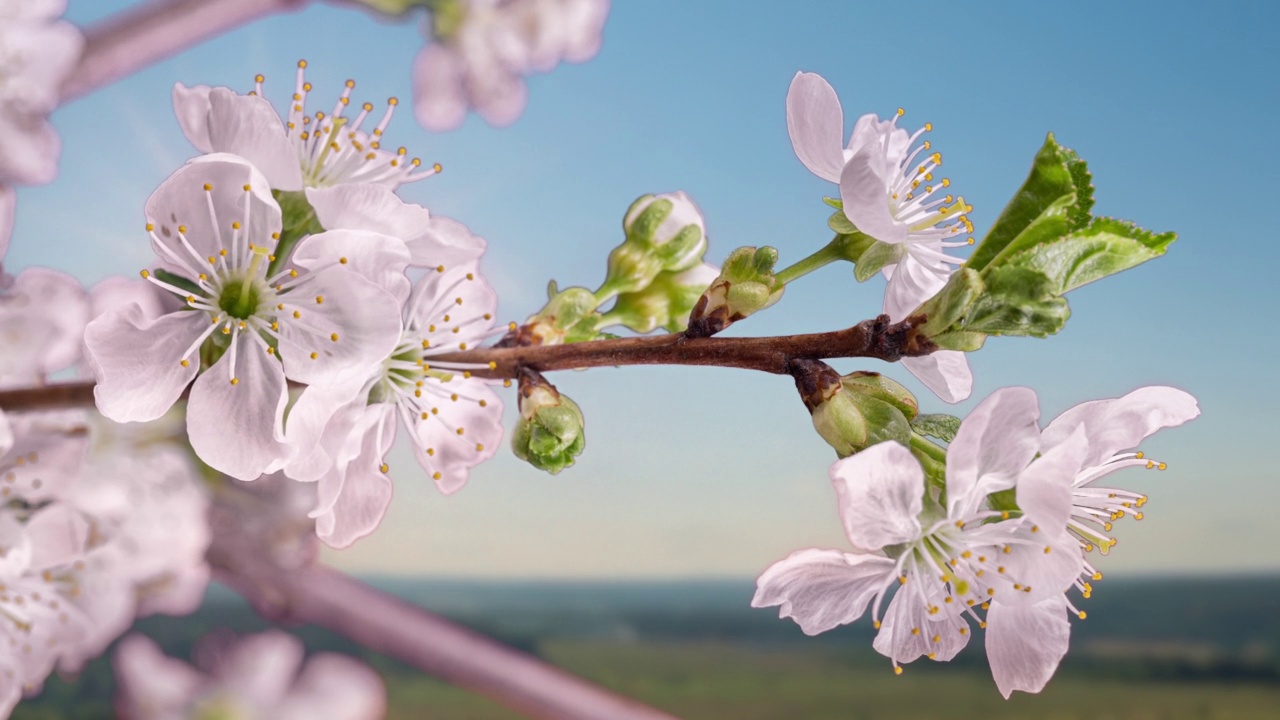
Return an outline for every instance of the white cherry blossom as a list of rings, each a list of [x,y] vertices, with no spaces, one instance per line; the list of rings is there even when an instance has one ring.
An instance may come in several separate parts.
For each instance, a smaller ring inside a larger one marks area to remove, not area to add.
[[[65,0],[0,0],[0,184],[45,184],[55,179],[61,142],[46,117],[58,106],[61,83],[71,73],[80,54],[84,39],[74,26],[57,18],[65,8]]]
[[[522,114],[529,93],[523,76],[552,70],[560,61],[583,63],[599,52],[603,25],[609,10],[609,0],[461,0],[440,4],[435,11],[436,38],[421,51],[414,64],[415,110],[419,122],[432,131],[453,130],[462,124],[469,109],[474,109],[492,126],[507,126]]]
[[[199,668],[165,656],[155,643],[141,635],[132,635],[123,640],[116,652],[114,665],[118,688],[115,708],[121,716],[139,720],[182,720],[188,718],[237,718],[241,720],[376,720],[386,713],[385,687],[377,674],[363,663],[335,653],[317,653],[304,661],[304,647],[298,639],[275,630],[244,637],[234,644],[226,637],[211,636],[204,639],[197,655],[201,661]]]
[[[846,147],[842,142],[844,115],[835,90],[818,74],[801,72],[794,77],[787,95],[788,128],[796,155],[814,175],[839,184],[844,214],[864,235],[901,247],[900,260],[883,268],[888,281],[883,308],[893,321],[901,321],[944,286],[954,267],[964,261],[944,253],[944,249],[972,244],[972,239],[952,242],[948,239],[973,230],[967,215],[973,208],[949,193],[950,179],[934,176],[943,160],[927,140],[916,144],[922,135],[933,128],[928,122],[912,135],[897,126],[902,110],[886,121],[871,113],[858,118]],[[955,403],[966,399],[972,391],[972,376],[963,352],[942,350],[922,357],[903,358],[901,363],[944,401]]]
[[[275,190],[299,191],[306,187],[328,187],[345,183],[374,183],[393,189],[404,183],[424,179],[441,171],[439,164],[424,168],[419,158],[408,158],[406,148],[383,149],[383,137],[399,101],[390,97],[385,113],[373,128],[367,128],[374,105],[364,102],[354,117],[346,115],[355,81],[348,80],[330,112],[318,111],[310,115],[305,105],[313,86],[304,79],[306,61],[299,61],[295,82],[284,121],[264,96],[264,76],[255,77],[255,89],[245,96],[224,87],[174,85],[173,98],[178,121],[190,142],[202,153],[230,152],[250,160],[265,176]]]
[[[1080,558],[1065,532],[1053,533],[987,507],[987,495],[1014,487],[1022,474],[1037,471],[1039,443],[1038,406],[1034,393],[1025,388],[1004,388],[986,399],[966,418],[947,452],[945,506],[927,489],[922,467],[906,448],[895,442],[881,443],[832,465],[831,474],[846,535],[858,553],[819,549],[801,550],[768,568],[759,579],[754,607],[780,606],[780,615],[793,618],[807,634],[816,634],[857,619],[870,607],[878,632],[874,646],[898,667],[919,657],[948,661],[968,643],[972,619],[980,628],[996,622],[1007,626],[987,636],[987,648],[998,683],[1008,655],[1017,654],[1020,642],[1039,643],[1034,627],[1017,621],[1021,609],[1061,597],[1080,571]],[[1001,603],[1015,610],[1001,618]],[[986,608],[992,612],[983,620],[977,613]]]
[[[192,447],[207,464],[238,479],[251,480],[282,465],[287,458],[283,438],[283,416],[287,398],[286,380],[304,383],[331,383],[362,374],[393,350],[400,335],[399,302],[366,276],[402,271],[409,259],[403,241],[383,235],[340,230],[303,237],[284,268],[269,275],[281,229],[281,213],[262,174],[236,155],[214,154],[195,159],[172,175],[147,201],[147,229],[165,274],[142,271],[147,280],[185,300],[187,307],[150,320],[136,303],[107,313],[90,323],[85,334],[86,353],[97,378],[95,394],[100,412],[117,422],[146,421],[161,417],[191,384],[186,421]]]
[[[89,303],[87,294],[78,281],[65,273],[35,266],[22,271],[5,287],[0,289],[0,386],[26,386],[43,383],[48,375],[71,366],[79,359],[84,329],[89,319]]]

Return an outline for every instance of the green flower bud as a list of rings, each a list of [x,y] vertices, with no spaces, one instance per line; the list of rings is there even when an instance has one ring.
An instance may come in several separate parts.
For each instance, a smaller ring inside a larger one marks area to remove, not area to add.
[[[684,192],[642,196],[632,203],[624,218],[623,224],[626,240],[611,252],[608,259],[608,274],[600,292],[602,296],[634,292],[644,289],[662,272],[679,272],[694,267],[700,262],[707,247],[703,218],[698,208]]]
[[[550,290],[552,297],[544,308],[526,322],[524,330],[532,338],[532,344],[543,345],[556,345],[593,339],[597,334],[596,327],[599,316],[595,311],[598,304],[597,298],[590,290],[580,287],[570,287],[558,292],[553,285]]]
[[[561,394],[538,373],[524,369],[519,379],[519,404],[520,418],[512,435],[512,450],[517,457],[546,472],[555,474],[574,464],[575,459],[585,449],[584,418],[578,405],[568,397]]]
[[[915,415],[916,401],[901,386],[874,373],[854,373],[843,378],[824,362],[809,360],[794,360],[791,364],[792,374],[802,398],[811,413],[813,425],[821,437],[834,448],[840,457],[846,457],[881,442],[892,440],[908,445],[913,434],[904,409]]]
[[[696,337],[706,337],[716,334],[733,323],[777,302],[782,296],[785,286],[777,281],[773,274],[773,268],[778,258],[777,249],[766,246],[761,248],[744,247],[734,250],[725,261],[719,277],[713,282],[694,307],[689,324],[689,334]]]
[[[649,333],[661,326],[670,332],[681,332],[688,326],[689,316],[694,306],[713,280],[718,277],[719,269],[708,263],[702,263],[681,272],[661,272],[644,290],[620,295],[611,311],[605,316],[607,320],[622,324],[636,332]]]

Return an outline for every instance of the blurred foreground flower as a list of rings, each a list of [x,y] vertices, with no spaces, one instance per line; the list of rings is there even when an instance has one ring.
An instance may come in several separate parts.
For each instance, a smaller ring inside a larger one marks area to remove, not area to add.
[[[115,654],[115,673],[119,689],[116,701],[117,713],[131,720],[203,720],[213,718],[235,718],[239,720],[369,720],[383,717],[386,707],[384,682],[370,668],[352,658],[332,653],[316,653],[303,664],[305,650],[299,640],[278,630],[234,640],[228,636],[207,636],[196,649],[197,668],[164,655],[157,645],[142,635],[132,635],[123,640]]]
[[[507,126],[520,117],[528,98],[524,76],[553,69],[560,61],[584,62],[599,52],[603,25],[609,9],[609,0],[444,0],[432,4],[433,40],[419,53],[414,66],[415,112],[418,119],[429,130],[442,131],[459,127],[472,107],[492,126]]]
[[[56,175],[61,142],[46,117],[57,107],[62,82],[75,66],[83,44],[83,38],[74,25],[57,19],[65,7],[65,0],[0,0],[0,184],[44,184],[52,181]],[[0,221],[0,235],[4,231]]]

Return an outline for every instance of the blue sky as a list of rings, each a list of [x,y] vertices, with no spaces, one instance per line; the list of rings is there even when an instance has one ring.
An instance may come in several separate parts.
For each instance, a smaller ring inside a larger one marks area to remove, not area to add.
[[[1204,416],[1143,444],[1148,454],[1170,463],[1164,474],[1133,471],[1116,478],[1152,496],[1145,521],[1118,526],[1120,545],[1102,569],[1135,573],[1273,571],[1280,568],[1272,537],[1280,494],[1271,446],[1280,387],[1275,377],[1274,279],[1280,253],[1267,222],[1273,201],[1280,87],[1268,73],[1279,65],[1274,4],[1116,3],[890,3],[615,0],[599,57],[531,79],[529,107],[516,126],[497,131],[473,116],[461,130],[433,136],[404,111],[392,124],[387,140],[446,167],[443,175],[402,189],[403,197],[465,222],[491,244],[483,267],[500,293],[503,319],[521,319],[540,307],[547,280],[596,286],[628,203],[641,193],[686,190],[705,212],[713,262],[740,245],[774,244],[788,264],[829,240],[821,196],[835,190],[796,161],[786,133],[784,97],[796,70],[819,72],[837,88],[849,123],[859,114],[906,108],[905,127],[930,123],[954,189],[973,205],[979,234],[1000,213],[1049,129],[1089,161],[1097,189],[1095,210],[1181,235],[1166,257],[1071,294],[1072,318],[1063,332],[1048,340],[994,339],[970,358],[976,375],[974,399],[949,410],[961,415],[997,387],[1024,384],[1039,391],[1045,419],[1074,404],[1158,383],[1179,386],[1198,396]],[[576,466],[552,478],[502,453],[454,497],[440,497],[403,448],[391,456],[398,496],[380,532],[328,560],[357,571],[521,577],[750,576],[796,547],[844,545],[826,472],[834,456],[814,432],[788,378],[717,369],[630,368],[560,373],[551,379],[581,404],[588,419],[588,449]],[[65,107],[53,117],[65,143],[61,178],[49,187],[20,189],[17,227],[6,266],[53,265],[92,283],[112,274],[131,274],[150,262],[141,209],[151,190],[193,153],[171,116],[170,89],[175,81],[250,89],[255,73],[265,73],[268,98],[284,98],[296,59],[306,58],[317,99],[337,95],[348,76],[359,81],[353,99],[410,98],[409,65],[423,42],[417,23],[390,24],[350,8],[317,4],[300,13],[270,18],[201,45]],[[847,266],[835,266],[793,285],[775,308],[730,330],[738,335],[820,331],[845,327],[878,313],[883,282],[855,283]],[[916,390],[925,411],[949,411],[898,367],[850,360],[838,368],[882,370]],[[68,17],[89,24],[129,3],[77,0]]]

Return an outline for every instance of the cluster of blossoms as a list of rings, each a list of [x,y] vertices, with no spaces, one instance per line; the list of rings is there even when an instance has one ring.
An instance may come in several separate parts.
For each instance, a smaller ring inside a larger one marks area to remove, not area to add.
[[[493,126],[507,126],[519,118],[527,101],[526,75],[549,71],[562,61],[581,63],[593,57],[600,49],[604,22],[609,10],[610,0],[446,0],[433,6],[432,31],[434,40],[421,51],[414,64],[415,110],[419,121],[428,129],[440,131],[460,127],[471,107]]]

